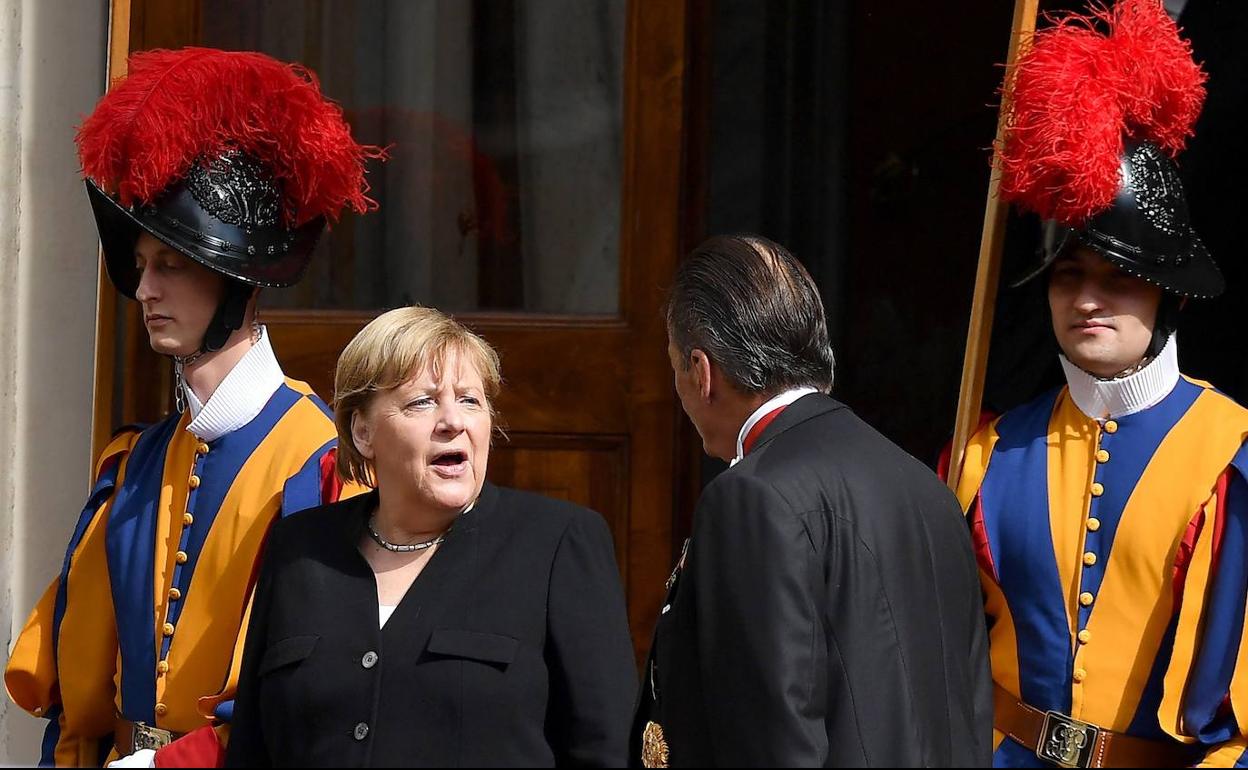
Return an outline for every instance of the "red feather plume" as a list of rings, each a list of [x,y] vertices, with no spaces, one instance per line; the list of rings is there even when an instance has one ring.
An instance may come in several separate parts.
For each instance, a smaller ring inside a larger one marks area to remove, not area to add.
[[[149,202],[185,174],[198,157],[211,158],[231,149],[240,149],[266,164],[283,184],[288,224],[296,227],[320,215],[335,221],[344,206],[361,213],[376,208],[364,176],[365,159],[386,157],[383,149],[355,142],[339,106],[322,95],[315,74],[300,65],[282,63],[263,54],[200,48],[138,52],[130,57],[128,75],[116,82],[77,131],[77,141],[83,173],[127,206]]]
[[[1034,35],[1033,44],[1020,59],[1004,86],[1007,109],[1005,141],[997,148],[1002,197],[1046,218],[1077,226],[1112,203],[1120,185],[1120,159],[1126,138],[1153,142],[1174,158],[1183,148],[1203,105],[1205,74],[1193,60],[1189,43],[1180,37],[1177,26],[1166,13],[1161,0],[1120,0],[1112,10],[1099,6],[1088,16],[1070,15]],[[1097,32],[1097,23],[1107,26],[1108,35]]]

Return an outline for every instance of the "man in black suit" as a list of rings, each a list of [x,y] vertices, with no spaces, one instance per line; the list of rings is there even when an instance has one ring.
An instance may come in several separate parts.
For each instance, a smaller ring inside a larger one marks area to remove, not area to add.
[[[757,237],[716,237],[701,245],[679,269],[668,305],[669,352],[682,405],[702,437],[705,450],[734,464],[706,488],[694,514],[694,531],[673,574],[647,665],[633,735],[633,762],[654,766],[989,766],[991,746],[992,694],[979,578],[966,525],[954,497],[934,474],[826,394],[832,386],[833,362],[822,303],[808,272],[783,247]]]

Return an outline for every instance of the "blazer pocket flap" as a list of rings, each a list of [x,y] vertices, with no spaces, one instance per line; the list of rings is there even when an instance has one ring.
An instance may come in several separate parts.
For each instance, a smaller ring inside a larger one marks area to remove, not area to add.
[[[319,640],[319,636],[309,635],[291,637],[277,641],[268,647],[260,663],[258,674],[262,676],[278,668],[300,662],[307,658],[312,652]]]
[[[508,664],[512,662],[519,644],[517,639],[502,635],[456,629],[440,628],[434,630],[428,646],[429,652],[441,655],[468,658],[498,664]]]

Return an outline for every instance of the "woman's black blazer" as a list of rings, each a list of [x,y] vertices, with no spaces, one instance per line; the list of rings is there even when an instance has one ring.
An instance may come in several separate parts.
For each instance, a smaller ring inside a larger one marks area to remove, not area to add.
[[[476,505],[459,519],[381,631],[374,574],[356,547],[377,501],[376,492],[292,515],[273,526],[261,569],[246,642],[227,753],[230,766],[624,766],[637,678],[620,580],[609,529],[600,514],[568,503],[486,483]]]

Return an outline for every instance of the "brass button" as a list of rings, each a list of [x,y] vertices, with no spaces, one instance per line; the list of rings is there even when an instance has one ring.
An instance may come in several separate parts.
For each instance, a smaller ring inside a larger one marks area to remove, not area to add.
[[[1087,530],[1094,532],[1098,530],[1100,526],[1099,519],[1095,518],[1089,518],[1086,523]]]
[[[1104,492],[1104,488],[1102,484],[1098,482],[1094,482],[1090,489],[1092,496],[1097,497],[1101,496]]]
[[[192,525],[194,521],[194,516],[188,512],[184,513],[183,520],[184,526],[188,527]]]
[[[181,598],[181,591],[175,587],[170,589],[168,595],[171,600],[176,601]]]
[[[1088,592],[1084,592],[1080,594],[1079,599],[1080,604],[1085,607],[1089,606],[1093,603],[1094,599],[1094,595]]]
[[[1116,421],[1112,420],[1108,420],[1104,425],[1104,429],[1107,433],[1114,434],[1118,429],[1118,425]]]
[[[175,560],[177,564],[185,564],[188,559],[188,555],[182,551],[178,551],[175,555]]]
[[[200,485],[201,482],[199,477],[196,475],[191,475],[188,481],[189,487],[192,489],[197,489]]]
[[[163,635],[167,637],[173,635],[175,628],[171,623],[166,622],[163,626]]]
[[[1097,555],[1092,552],[1087,552],[1083,554],[1082,560],[1084,565],[1089,567],[1095,565],[1097,559]]]
[[[1100,463],[1105,463],[1109,461],[1110,455],[1108,451],[1103,449],[1101,449],[1096,452],[1096,460]]]
[[[1080,643],[1084,644],[1088,644],[1091,639],[1091,635],[1089,630],[1085,629],[1078,632],[1078,639]]]
[[[166,705],[162,703],[157,703],[155,707],[155,713],[159,716],[163,716],[167,714],[168,709]]]
[[[169,669],[169,663],[165,660],[161,660],[157,665],[157,669],[158,673],[163,674],[167,673]]]
[[[1072,676],[1073,680],[1077,683],[1082,682],[1086,678],[1087,674],[1086,669],[1078,668],[1073,671]]]
[[[207,444],[201,441],[196,448],[196,452],[201,455],[205,455],[209,452],[209,448]]]

